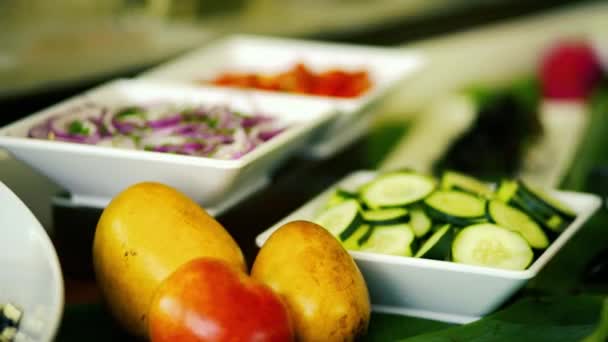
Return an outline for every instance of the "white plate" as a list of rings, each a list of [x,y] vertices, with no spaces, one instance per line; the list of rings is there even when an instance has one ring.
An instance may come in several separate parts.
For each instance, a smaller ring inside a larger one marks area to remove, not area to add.
[[[459,323],[469,322],[493,311],[535,276],[546,264],[583,225],[600,206],[601,200],[596,195],[568,192],[556,192],[553,194],[576,211],[577,217],[571,224],[528,269],[521,271],[514,271],[460,264],[451,262],[359,252],[350,252],[360,268],[368,285],[375,310],[387,312],[397,312],[414,316]],[[274,230],[286,223],[296,220],[312,220],[323,207],[336,187],[353,190],[375,177],[377,173],[369,171],[361,171],[353,173],[282,220],[256,238],[257,245],[261,247]]]
[[[51,341],[57,332],[63,311],[64,289],[61,271],[57,255],[51,242],[44,229],[25,205],[0,181],[0,230],[2,244],[0,248],[0,303],[11,303],[23,311],[22,320],[20,326],[20,333],[16,341]]]
[[[139,78],[176,81],[190,83],[213,79],[223,72],[236,71],[275,73],[290,69],[295,63],[302,62],[316,72],[336,68],[348,70],[358,70],[363,69],[369,72],[372,83],[372,89],[357,98],[346,99],[324,96],[298,95],[279,93],[283,96],[313,99],[330,103],[340,110],[343,114],[319,144],[311,150],[313,155],[320,157],[327,157],[346,145],[339,137],[352,128],[361,116],[371,114],[370,108],[401,82],[421,68],[423,61],[422,56],[415,52],[382,48],[265,37],[236,35],[212,43],[142,74]],[[359,137],[361,132],[350,135],[351,141]],[[276,93],[267,91],[249,90],[249,92]]]
[[[156,181],[175,187],[205,207],[222,207],[222,201],[252,184],[260,184],[286,158],[308,144],[335,116],[335,112],[329,104],[323,102],[284,97],[270,94],[246,93],[224,89],[192,87],[186,85],[138,80],[120,80],[102,86],[0,129],[0,146],[5,148],[17,158],[43,173],[70,192],[75,203],[92,204],[103,206],[120,191],[133,184],[144,181]],[[226,160],[133,150],[27,138],[27,131],[31,126],[84,101],[91,101],[111,106],[164,101],[180,104],[223,104],[246,113],[260,112],[275,117],[289,128],[277,136],[261,145],[238,160]]]

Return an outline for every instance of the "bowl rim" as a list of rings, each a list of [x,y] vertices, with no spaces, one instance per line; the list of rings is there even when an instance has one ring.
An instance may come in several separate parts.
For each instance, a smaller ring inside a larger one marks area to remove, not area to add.
[[[65,304],[65,292],[63,276],[57,253],[50,238],[40,223],[29,209],[11,189],[0,180],[0,197],[7,198],[9,202],[13,204],[15,208],[23,213],[29,220],[34,231],[41,239],[44,245],[46,259],[51,269],[55,283],[56,290],[54,294],[58,304],[50,315],[54,317],[46,331],[49,333],[48,340],[52,340],[57,336],[62,318]]]

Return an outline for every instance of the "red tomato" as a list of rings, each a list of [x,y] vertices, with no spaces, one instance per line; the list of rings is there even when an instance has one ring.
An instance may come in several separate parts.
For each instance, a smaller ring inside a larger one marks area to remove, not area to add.
[[[267,75],[228,73],[222,74],[211,82],[217,85],[241,87],[288,92],[293,93],[349,98],[355,97],[359,96],[370,88],[371,84],[367,71],[362,71],[348,72],[336,69],[327,71],[322,73],[314,73],[302,63],[298,63],[294,67],[287,71],[274,75]]]
[[[219,260],[207,258],[198,258],[184,265],[177,270],[162,283],[151,306],[149,314],[149,335],[153,342],[179,341],[184,342],[218,341],[292,341],[294,337],[293,328],[285,304],[270,288],[254,280],[241,271]]]

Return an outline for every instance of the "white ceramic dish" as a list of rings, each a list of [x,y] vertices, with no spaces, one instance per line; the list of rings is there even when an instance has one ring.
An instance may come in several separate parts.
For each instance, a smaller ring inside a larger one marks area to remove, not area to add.
[[[576,219],[526,271],[514,271],[459,264],[451,262],[359,252],[351,252],[366,279],[375,310],[392,312],[414,316],[458,323],[471,322],[496,309],[537,274],[546,264],[582,226],[600,206],[601,202],[600,198],[594,195],[569,192],[554,192],[556,196],[574,209],[577,213]],[[270,235],[283,224],[295,220],[312,220],[325,204],[328,198],[337,186],[347,189],[354,189],[375,177],[376,173],[369,171],[360,171],[352,174],[306,204],[257,237],[256,244],[261,247]]]
[[[51,242],[44,229],[29,210],[12,191],[0,182],[0,233],[2,237],[2,244],[0,251],[0,303],[11,303],[23,311],[19,332],[16,341],[52,341],[58,329],[63,310],[64,294],[63,279],[57,255]]]
[[[209,80],[224,72],[233,71],[276,73],[290,69],[295,63],[302,62],[316,72],[336,68],[351,70],[368,70],[373,85],[370,90],[357,98],[345,99],[323,96],[280,94],[284,96],[307,98],[328,102],[337,107],[343,114],[322,140],[311,149],[313,155],[320,157],[328,156],[345,146],[344,134],[348,135],[351,142],[364,132],[353,127],[362,116],[371,114],[370,108],[402,81],[422,67],[423,57],[416,52],[391,49],[299,40],[240,35],[236,35],[213,42],[178,59],[164,64],[142,74],[139,78],[176,81],[190,83],[198,83],[202,80]],[[264,93],[277,93],[267,91],[247,90]],[[353,133],[349,135],[347,131],[353,128]]]
[[[336,113],[329,104],[323,102],[281,97],[276,95],[243,93],[222,89],[212,89],[176,84],[138,80],[119,80],[97,88],[0,129],[0,146],[5,148],[17,158],[43,173],[70,192],[73,203],[103,207],[119,192],[132,184],[143,181],[158,181],[177,188],[205,207],[227,207],[221,203],[225,198],[235,198],[235,194],[243,193],[254,184],[262,184],[285,158],[307,145],[319,130],[331,122]],[[27,132],[31,126],[85,100],[112,106],[164,101],[174,102],[178,104],[221,104],[246,113],[260,112],[278,118],[281,123],[288,125],[288,129],[237,160],[225,160],[70,143],[26,138]]]

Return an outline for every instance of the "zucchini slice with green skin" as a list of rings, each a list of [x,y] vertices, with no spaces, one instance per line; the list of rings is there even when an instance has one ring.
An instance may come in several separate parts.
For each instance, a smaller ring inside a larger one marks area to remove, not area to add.
[[[519,233],[491,224],[486,223],[471,226],[464,228],[456,237],[452,245],[452,258],[454,262],[473,265],[490,267],[513,270],[524,270],[529,266],[533,259],[534,254],[529,244]]]
[[[409,211],[404,208],[389,208],[387,209],[381,209],[362,211],[362,216],[364,221],[370,224],[375,225],[392,225],[402,223],[406,223],[409,219]]]
[[[412,244],[415,240],[413,232],[408,224],[398,224],[400,225],[382,226],[377,226],[373,227],[373,231],[367,240],[360,247],[360,251],[384,254],[404,256],[412,256]]]
[[[360,191],[361,200],[370,208],[377,209],[381,208],[402,207],[421,200],[427,196],[435,189],[436,181],[431,177],[413,173],[397,172],[399,173],[391,173],[383,175],[363,186]]]
[[[410,220],[409,224],[410,224],[412,230],[417,238],[425,236],[431,229],[432,225],[432,221],[421,206],[415,206],[410,209]]]
[[[427,213],[432,217],[440,221],[462,226],[473,224],[485,221],[485,200],[470,194],[458,191],[436,191],[424,200]]]
[[[453,231],[448,223],[440,228],[434,233],[424,242],[415,255],[415,257],[439,260],[448,260],[450,255],[453,238]]]
[[[494,195],[494,193],[490,187],[486,184],[474,178],[464,174],[458,172],[452,171],[445,171],[442,175],[440,185],[441,188],[445,190],[454,190],[461,191],[481,196],[487,198],[492,198]]]
[[[576,214],[573,210],[563,203],[554,197],[548,194],[544,191],[538,188],[526,183],[522,181],[519,181],[519,186],[518,190],[528,195],[531,200],[538,202],[539,206],[544,206],[549,209],[560,215],[568,220],[573,220],[576,218]]]
[[[370,225],[364,224],[356,228],[352,235],[348,238],[342,242],[345,249],[350,250],[359,250],[361,243],[362,239],[368,234],[371,229]]]
[[[325,210],[314,220],[314,222],[325,228],[333,235],[343,241],[349,238],[359,226],[363,223],[360,212],[360,206],[357,200],[350,199]]]
[[[487,214],[490,221],[504,228],[520,233],[527,241],[533,249],[544,249],[548,247],[549,243],[549,239],[540,226],[530,217],[525,213],[509,205],[497,200],[492,200],[487,202]]]

